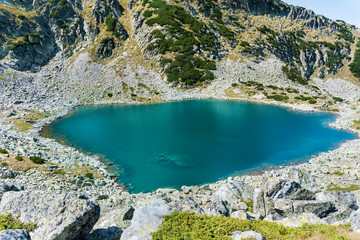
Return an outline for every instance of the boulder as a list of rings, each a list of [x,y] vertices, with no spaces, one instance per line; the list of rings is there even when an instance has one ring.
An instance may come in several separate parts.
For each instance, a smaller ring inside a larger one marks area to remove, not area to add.
[[[240,231],[235,231],[232,236],[231,236],[233,240],[251,239],[254,240],[265,240],[264,236],[260,233],[251,230],[249,231],[242,232]]]
[[[274,183],[267,188],[266,196],[273,199],[281,199],[300,200],[314,200],[315,198],[315,193],[303,188],[302,187],[299,183],[288,181],[283,180]]]
[[[240,210],[246,210],[248,209],[247,205],[242,201],[244,201],[252,199],[253,194],[253,190],[249,186],[244,183],[240,181],[233,181],[235,182],[228,183],[221,185],[219,189],[215,192],[212,201],[215,202],[222,202],[226,205],[228,206],[230,212],[232,212]]]
[[[350,219],[351,226],[353,230],[360,233],[360,210],[356,210],[358,211],[355,211],[351,214],[349,219]]]
[[[12,191],[19,191],[19,190],[15,185],[4,182],[0,182],[0,199],[1,201],[2,197],[5,193],[5,192]]]
[[[254,214],[259,215],[259,218],[264,218],[266,215],[265,198],[263,189],[259,188],[256,188],[254,191],[253,203],[254,213]]]
[[[204,213],[209,216],[221,216],[219,215],[229,216],[230,213],[229,212],[228,208],[227,208],[225,203],[221,201],[217,201],[219,202],[212,202],[207,204],[203,209]]]
[[[251,218],[250,217],[245,211],[235,211],[237,212],[232,212],[230,215],[230,217],[239,219],[243,220],[247,220]]]
[[[130,226],[134,213],[135,209],[130,206],[124,206],[122,207],[118,207],[115,209],[108,212],[99,218],[92,231],[89,236],[87,236],[86,240],[95,240],[99,239],[108,240],[116,240],[120,239],[120,237],[123,231],[122,229]]]
[[[6,230],[0,231],[0,239],[3,240],[30,240],[30,237],[28,232],[24,229],[9,229],[11,230]]]
[[[35,223],[39,226],[37,229],[30,233],[32,240],[64,239],[68,240],[85,238],[87,236],[98,219],[100,214],[100,209],[98,205],[86,199],[78,193],[71,192],[66,194],[59,194],[42,191],[23,191],[19,192],[6,192],[3,197],[0,204],[0,214],[10,213],[13,215],[20,215],[19,219],[25,223]]]
[[[334,203],[330,202],[311,201],[307,201],[306,200],[302,201],[294,201],[293,204],[294,212],[295,214],[300,213],[313,213],[318,216],[318,217],[323,218],[327,216],[331,213],[336,211],[336,209]]]
[[[151,239],[151,233],[157,231],[157,230],[163,219],[163,216],[169,214],[173,211],[168,204],[163,200],[157,199],[153,199],[142,203],[135,209],[134,215],[130,227],[126,228],[121,237],[121,240],[144,240]]]
[[[299,227],[305,224],[305,223],[310,224],[326,224],[327,222],[323,219],[320,218],[316,215],[312,213],[303,213],[299,214],[295,214],[290,216],[286,218],[284,218],[275,222],[283,224],[284,226],[293,227]]]
[[[355,195],[353,193],[344,191],[329,191],[325,192],[321,192],[316,194],[316,200],[321,201],[328,201],[333,202],[338,210],[344,210],[351,209],[356,210],[358,207],[356,201]]]
[[[114,48],[115,50],[115,43],[113,38],[105,38],[107,39],[103,39],[97,50],[97,57],[101,59],[104,59],[111,56],[113,51]]]

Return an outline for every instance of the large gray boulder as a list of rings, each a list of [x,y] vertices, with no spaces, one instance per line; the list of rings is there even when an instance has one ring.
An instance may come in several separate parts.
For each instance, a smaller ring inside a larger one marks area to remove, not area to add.
[[[319,217],[322,218],[326,217],[330,214],[336,211],[336,209],[334,203],[330,202],[310,201],[294,201],[293,204],[294,212],[295,214],[304,213],[313,213]]]
[[[352,212],[358,208],[356,199],[354,194],[350,192],[342,191],[329,191],[325,192],[321,192],[316,194],[316,199],[319,201],[328,201],[334,203],[337,210],[336,212],[330,214],[326,219],[327,223],[332,224],[342,224],[348,222],[348,220]]]
[[[135,210],[131,226],[124,231],[121,237],[121,240],[151,240],[151,233],[157,231],[157,230],[161,223],[164,215],[171,214],[172,210],[168,204],[163,200],[157,199],[153,199],[144,202],[139,205]]]
[[[266,211],[265,196],[264,192],[262,188],[257,188],[254,190],[253,203],[254,213],[260,218],[264,218],[266,215]]]
[[[81,239],[88,235],[94,225],[99,218],[100,210],[98,205],[85,199],[78,193],[73,192],[65,194],[59,194],[42,191],[23,191],[19,192],[6,192],[3,197],[0,204],[0,214],[10,213],[13,215],[19,215],[19,218],[22,222],[27,223],[32,222],[38,225],[37,229],[30,233],[32,240],[43,240],[58,239],[64,240]]]
[[[292,227],[298,227],[302,226],[307,223],[308,224],[312,225],[313,224],[327,224],[327,222],[323,219],[320,218],[316,215],[312,213],[302,213],[300,214],[295,214],[290,216],[286,218],[284,218],[276,222],[281,224],[285,226]]]
[[[226,205],[230,212],[233,212],[241,210],[247,210],[246,204],[242,201],[247,201],[253,198],[253,194],[254,192],[253,188],[244,183],[240,181],[233,181],[235,182],[228,183],[221,185],[219,189],[215,192],[213,197],[212,202],[222,202]]]
[[[351,209],[355,210],[358,208],[355,196],[353,193],[344,191],[328,191],[326,192],[321,192],[316,194],[316,200],[321,201],[328,201],[333,202],[338,210],[344,210]]]
[[[354,211],[351,215],[349,219],[350,219],[351,226],[353,230],[360,233],[360,210],[356,210],[358,211]]]
[[[275,184],[268,186],[266,194],[267,197],[274,199],[281,199],[300,200],[311,200],[315,199],[315,193],[312,192],[304,188],[298,183],[289,181],[282,180],[278,182],[275,182]]]
[[[0,231],[0,239],[3,240],[30,240],[30,237],[28,232],[24,229],[9,229],[11,230],[6,230]]]
[[[135,209],[128,205],[124,206],[120,206],[104,214],[102,212],[100,218],[97,222],[93,228],[92,232],[87,236],[86,240],[96,240],[100,239],[105,240],[116,240],[120,239],[120,237],[123,231],[122,229],[130,226],[134,213]]]
[[[249,231],[242,232],[240,231],[235,231],[232,236],[231,236],[233,240],[251,239],[252,240],[265,240],[264,236],[260,233],[251,230]]]
[[[0,184],[0,200],[1,200],[3,196],[6,193],[4,192],[13,191],[19,191],[19,189],[13,184],[7,183],[3,181],[1,181]]]

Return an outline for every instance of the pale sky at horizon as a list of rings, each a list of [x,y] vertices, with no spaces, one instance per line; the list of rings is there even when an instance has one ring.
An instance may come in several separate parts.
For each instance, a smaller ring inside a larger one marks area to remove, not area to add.
[[[317,14],[323,15],[328,18],[335,20],[343,20],[348,23],[356,26],[360,29],[360,0],[281,0],[287,3],[293,5],[301,6],[313,10]]]

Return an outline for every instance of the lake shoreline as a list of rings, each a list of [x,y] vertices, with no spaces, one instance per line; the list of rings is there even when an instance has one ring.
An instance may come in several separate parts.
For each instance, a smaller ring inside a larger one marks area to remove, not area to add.
[[[339,118],[339,114],[335,114],[331,111],[323,111],[313,107],[304,105],[298,106],[289,106],[289,104],[277,104],[272,102],[258,101],[247,101],[235,99],[211,98],[201,99],[203,98],[189,98],[184,100],[149,102],[143,103],[139,102],[135,103],[123,102],[118,102],[103,104],[96,103],[80,105],[73,108],[64,117],[68,117],[79,107],[87,106],[91,106],[124,105],[144,105],[164,103],[184,101],[199,100],[231,101],[237,102],[252,103],[275,106],[285,108],[293,111],[314,112],[325,112],[330,113],[338,118]],[[305,157],[292,161],[286,161],[286,163],[280,165],[267,164],[261,163],[260,165],[250,169],[241,171],[237,174],[231,174],[228,176],[234,177],[238,176],[251,175],[260,175],[267,171],[279,169],[280,168],[297,166],[307,162],[311,159],[319,155],[321,153],[314,155],[311,157]],[[103,156],[96,154],[98,160],[105,164],[108,172],[117,176],[121,177],[121,173],[119,176],[119,171],[110,171],[113,165],[110,160],[105,160]],[[80,152],[84,154],[90,154],[85,151],[81,149],[76,148],[69,143],[63,142],[65,141],[60,141],[59,143],[75,149]],[[40,131],[40,136],[50,138],[44,131],[45,131],[47,124],[45,124]],[[208,182],[209,184],[213,184],[219,181],[223,180],[227,178],[227,175],[214,181]],[[336,143],[336,147],[331,147],[330,151],[331,151],[341,146],[340,145],[346,142],[341,142],[337,144]],[[118,181],[123,187],[125,185],[116,177],[112,178]],[[337,128],[331,125],[335,122],[331,122],[329,126],[333,128]],[[357,137],[359,136],[357,133]],[[353,131],[350,132],[354,133]],[[155,191],[156,189],[152,190]]]

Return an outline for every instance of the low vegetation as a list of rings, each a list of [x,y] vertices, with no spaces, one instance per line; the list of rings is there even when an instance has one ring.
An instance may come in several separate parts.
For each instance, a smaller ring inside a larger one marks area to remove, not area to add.
[[[93,179],[94,178],[94,174],[92,173],[86,173],[85,176],[90,179]]]
[[[0,231],[10,229],[26,229],[27,231],[31,231],[35,229],[36,228],[36,224],[34,223],[27,223],[25,224],[21,222],[18,218],[19,217],[14,217],[10,214],[5,214],[7,215],[0,215]]]
[[[39,164],[44,164],[45,162],[45,160],[39,157],[35,156],[31,156],[29,159],[34,163]]]
[[[146,22],[149,26],[158,25],[164,28],[154,30],[152,33],[156,41],[148,45],[147,49],[151,51],[156,50],[160,55],[172,54],[176,55],[171,58],[162,58],[160,64],[165,66],[165,73],[169,82],[180,83],[184,83],[191,86],[203,82],[211,80],[215,78],[214,74],[209,70],[216,70],[216,66],[214,61],[202,55],[201,52],[213,52],[217,47],[217,43],[212,39],[215,39],[212,33],[209,32],[204,24],[186,12],[184,8],[177,6],[168,4],[162,0],[154,0],[150,1],[144,1],[143,5],[148,5],[152,10],[145,11],[144,16],[149,18]]]
[[[337,185],[333,184],[327,186],[327,191],[355,191],[360,190],[360,186],[356,185],[352,185],[347,187],[341,187]]]
[[[4,149],[0,149],[0,153],[3,154],[8,154],[8,151]]]
[[[357,44],[357,48],[358,47],[355,53],[353,62],[349,65],[351,71],[355,77],[360,78],[360,40]]]
[[[305,224],[303,226],[296,228],[286,227],[280,224],[258,220],[253,221],[236,219],[223,216],[208,216],[204,215],[198,216],[194,213],[186,212],[173,212],[172,214],[165,216],[161,226],[160,227],[157,232],[152,233],[152,237],[156,240],[165,239],[169,240],[188,239],[205,239],[216,239],[220,240],[225,239],[231,239],[230,235],[232,235],[234,231],[245,231],[252,230],[261,233],[267,239],[287,240],[304,239],[312,237],[312,239],[331,239],[335,240],[342,239],[350,239],[342,234],[351,231],[350,224],[344,225],[334,226],[322,224],[311,225]]]

